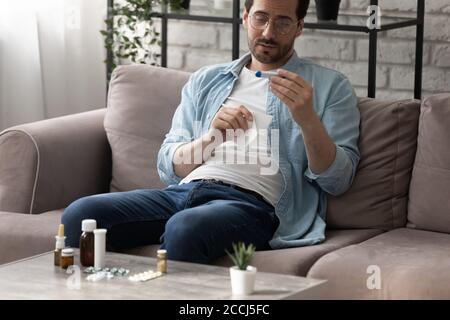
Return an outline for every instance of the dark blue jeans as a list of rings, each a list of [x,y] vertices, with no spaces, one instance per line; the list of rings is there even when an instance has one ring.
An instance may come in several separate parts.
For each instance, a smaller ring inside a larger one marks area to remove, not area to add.
[[[225,249],[232,252],[232,243],[240,241],[254,244],[258,250],[269,248],[268,242],[278,226],[278,219],[275,214],[273,206],[251,194],[238,190],[233,187],[210,181],[197,181],[181,185],[172,185],[164,189],[141,189],[132,191],[103,194],[85,197],[77,200],[65,209],[62,219],[66,231],[67,245],[78,248],[81,231],[81,220],[86,219],[96,219],[98,228],[107,228],[107,248],[112,251],[152,244],[162,243],[161,247],[167,250],[168,259],[201,263],[208,263],[225,254]]]

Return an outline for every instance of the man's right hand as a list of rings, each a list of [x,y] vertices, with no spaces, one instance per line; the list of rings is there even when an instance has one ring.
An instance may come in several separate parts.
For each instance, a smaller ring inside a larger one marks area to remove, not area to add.
[[[226,136],[226,130],[228,129],[235,130],[242,129],[245,131],[249,129],[248,122],[246,121],[253,121],[253,117],[251,112],[245,107],[242,105],[238,107],[230,107],[222,106],[216,114],[213,119],[207,136],[213,136],[214,130],[220,130],[222,134],[222,141],[224,141]]]
[[[176,150],[174,155],[173,164],[174,172],[178,177],[183,178],[208,159],[215,147],[216,147],[226,140],[226,130],[234,130],[243,129],[245,132],[248,128],[248,124],[247,121],[253,121],[253,117],[251,112],[243,106],[235,107],[228,107],[222,106],[214,117],[210,126],[208,133],[193,141],[179,146]],[[222,139],[215,139],[219,137],[222,133]]]

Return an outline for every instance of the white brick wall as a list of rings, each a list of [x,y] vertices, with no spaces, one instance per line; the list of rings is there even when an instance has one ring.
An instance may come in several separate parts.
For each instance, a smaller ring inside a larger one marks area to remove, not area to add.
[[[365,96],[367,87],[368,35],[360,33],[322,31],[306,29],[303,35],[296,41],[295,48],[300,56],[312,59],[323,65],[340,71],[347,75],[354,86],[358,95]],[[170,20],[169,25],[168,67],[177,69],[192,71],[209,64],[231,61],[231,25],[214,23],[178,21]],[[415,49],[415,27],[406,28],[379,33],[377,77],[377,97],[408,98],[413,97]],[[450,91],[450,0],[428,0],[426,3],[423,82],[423,97],[431,94]],[[414,16],[416,12],[416,0],[379,0],[383,16]],[[342,0],[341,5],[341,13],[350,13],[365,14],[369,0]],[[248,50],[245,30],[241,28],[240,50],[242,54]],[[310,1],[314,10],[314,0]],[[195,4],[195,0],[190,1]]]

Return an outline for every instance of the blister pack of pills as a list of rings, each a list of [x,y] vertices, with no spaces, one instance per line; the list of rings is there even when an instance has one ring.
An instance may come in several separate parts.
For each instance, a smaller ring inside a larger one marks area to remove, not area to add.
[[[157,271],[150,270],[130,276],[129,277],[128,279],[133,282],[142,282],[154,279],[162,276],[163,274],[164,273]]]
[[[111,279],[115,276],[110,272],[98,272],[96,273],[90,274],[90,275],[86,277],[86,279],[87,281],[96,282],[101,280],[105,278],[107,279]]]

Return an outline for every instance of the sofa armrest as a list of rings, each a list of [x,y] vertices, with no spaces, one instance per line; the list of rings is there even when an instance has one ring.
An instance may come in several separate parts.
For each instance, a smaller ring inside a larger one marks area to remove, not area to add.
[[[40,213],[65,207],[73,201],[81,197],[88,195],[108,192],[111,175],[111,152],[103,125],[106,108],[92,111],[25,124],[9,128],[0,133],[0,211],[28,213]]]

